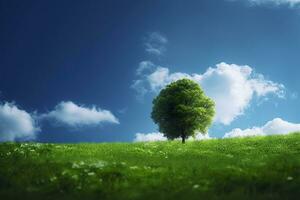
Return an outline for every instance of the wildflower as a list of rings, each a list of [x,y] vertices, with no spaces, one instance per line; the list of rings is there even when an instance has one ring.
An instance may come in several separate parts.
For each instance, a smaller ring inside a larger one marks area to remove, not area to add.
[[[77,163],[73,163],[72,168],[80,168],[80,167]]]
[[[84,165],[85,164],[82,160],[81,162],[80,160],[79,165]]]
[[[96,168],[103,168],[106,164],[106,162],[102,161],[97,161],[99,162],[89,165]]]
[[[149,166],[144,166],[144,169],[147,170],[151,169],[151,167]]]
[[[132,170],[138,169],[138,166],[131,166],[130,169],[134,169]]]
[[[289,181],[293,180],[293,177],[289,176],[287,178],[288,182]]]
[[[65,169],[62,173],[62,175],[66,175],[68,173]]]
[[[53,182],[58,179],[56,178],[58,177],[54,176],[50,178],[50,181]]]
[[[125,162],[121,162],[121,165],[126,165],[126,163]]]
[[[93,172],[89,172],[88,175],[90,176],[94,176],[96,174]]]
[[[193,184],[193,189],[196,189],[200,187],[198,186],[200,185],[196,184],[194,186]]]

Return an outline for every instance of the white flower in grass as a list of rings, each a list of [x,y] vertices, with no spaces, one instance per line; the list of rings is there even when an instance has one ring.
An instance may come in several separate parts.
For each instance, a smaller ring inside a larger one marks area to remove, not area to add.
[[[121,165],[126,165],[126,162],[121,162]]]
[[[103,168],[107,163],[104,161],[98,161],[98,162],[91,164],[90,167],[101,168]]]
[[[81,162],[80,160],[79,165],[84,165],[85,164],[82,160]]]
[[[149,166],[144,166],[144,169],[147,170],[151,170],[151,167]]]
[[[89,171],[88,176],[94,176],[96,174],[94,172],[90,172]]]
[[[196,189],[200,187],[198,186],[200,185],[196,184],[194,186],[193,184],[193,189]]]
[[[77,163],[73,163],[72,166],[72,168],[80,168],[80,167]]]
[[[65,175],[69,172],[65,170],[64,170],[62,173],[62,175]]]
[[[132,166],[129,168],[133,170],[138,169],[138,166]]]
[[[53,182],[57,180],[57,178],[58,177],[54,176],[50,178],[50,181]]]

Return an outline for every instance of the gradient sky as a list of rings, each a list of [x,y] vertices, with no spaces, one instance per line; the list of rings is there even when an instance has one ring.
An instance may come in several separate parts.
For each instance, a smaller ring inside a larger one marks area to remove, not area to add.
[[[34,141],[45,142],[89,142],[132,141],[137,133],[146,133],[157,132],[157,127],[150,118],[153,97],[158,93],[149,90],[142,98],[133,87],[134,81],[146,79],[148,74],[138,75],[136,71],[142,61],[151,62],[153,70],[163,67],[168,68],[169,73],[204,74],[209,67],[216,68],[216,65],[222,62],[239,66],[249,65],[256,77],[263,75],[265,80],[285,87],[280,89],[281,94],[270,94],[253,97],[238,116],[228,124],[215,123],[209,131],[210,137],[220,137],[235,128],[247,129],[256,126],[261,127],[269,121],[278,118],[294,124],[300,123],[299,91],[300,55],[300,7],[296,0],[293,5],[287,1],[256,1],[238,0],[234,1],[216,0],[173,0],[159,1],[121,0],[95,1],[63,0],[41,1],[37,0],[15,1],[2,1],[0,3],[0,85],[2,108],[5,104],[12,108],[16,108],[30,114],[37,128]],[[98,121],[91,117],[77,125],[60,122],[53,108],[62,102],[72,102],[91,111],[93,105],[95,112],[105,108],[115,120]],[[3,113],[0,129],[10,131]]]

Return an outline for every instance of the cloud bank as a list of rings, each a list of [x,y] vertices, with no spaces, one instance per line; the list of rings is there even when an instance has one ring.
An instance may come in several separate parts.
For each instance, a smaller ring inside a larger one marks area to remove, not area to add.
[[[252,5],[257,5],[272,4],[278,6],[283,5],[287,5],[291,7],[294,7],[300,5],[300,0],[244,0],[242,1],[247,1],[248,2]],[[242,0],[227,0],[230,1],[240,1]]]
[[[101,109],[96,107],[95,106],[90,108],[79,105],[77,105],[71,101],[65,101],[67,102],[61,101],[54,109],[54,110],[42,115],[42,118],[46,118],[52,120],[56,123],[62,125],[73,127],[89,126],[98,125],[104,123],[112,123],[119,124],[118,120],[110,111]]]
[[[14,103],[9,103],[7,102],[3,104],[0,104],[0,141],[5,141],[26,140],[35,139],[36,135],[40,130],[33,116],[29,113],[25,111],[18,108]]]
[[[158,56],[163,55],[166,50],[166,48],[165,46],[168,42],[167,38],[158,32],[153,32],[149,34],[148,34],[146,38],[145,39],[145,44],[144,42],[145,47],[145,51],[151,54]]]
[[[300,124],[296,124],[285,121],[280,118],[276,118],[266,123],[264,126],[260,127],[255,127],[243,130],[238,128],[231,131],[225,134],[223,138],[241,137],[260,136],[270,135],[281,134],[288,134],[288,133],[300,131]]]
[[[163,133],[158,132],[154,132],[152,133],[136,133],[134,140],[134,142],[147,142],[162,141],[166,141],[167,139],[164,135]],[[196,134],[194,138],[192,137],[190,137],[186,140],[190,141],[195,140],[201,140],[212,139],[208,134],[202,135],[204,134],[199,133],[197,134]]]
[[[166,141],[167,139],[162,133],[156,132],[152,132],[154,133],[136,133],[134,141],[137,142],[147,142],[162,141]]]
[[[138,99],[150,92],[157,94],[163,87],[172,82],[183,78],[187,78],[198,82],[208,96],[214,100],[216,104],[216,115],[214,121],[220,123],[227,125],[229,124],[239,116],[244,114],[245,109],[249,106],[254,97],[260,98],[269,95],[274,95],[280,98],[284,98],[284,85],[265,79],[263,75],[255,73],[251,67],[247,65],[228,64],[224,62],[218,64],[214,67],[210,67],[202,74],[189,74],[180,72],[170,73],[169,68],[154,65],[151,61],[143,61],[138,68],[137,73],[139,78],[133,82],[132,87],[137,93]]]
[[[280,118],[276,118],[272,120],[267,122],[266,124],[261,127],[254,127],[242,130],[243,129],[238,128],[234,129],[231,131],[224,134],[223,138],[245,137],[260,136],[274,135],[287,134],[295,132],[300,132],[300,124],[293,123],[285,121]],[[167,139],[162,133],[156,132],[152,132],[154,133],[138,133],[135,135],[134,142],[147,142],[162,141],[166,141]],[[199,133],[197,134],[196,134],[195,138],[191,137],[188,138],[189,141],[196,140],[201,140],[214,139],[208,135],[210,134],[204,134]]]

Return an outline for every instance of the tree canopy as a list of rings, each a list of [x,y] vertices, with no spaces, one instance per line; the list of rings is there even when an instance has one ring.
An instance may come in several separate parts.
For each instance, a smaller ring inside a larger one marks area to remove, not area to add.
[[[159,131],[163,133],[169,139],[182,138],[182,142],[184,143],[186,138],[190,136],[194,136],[196,132],[206,133],[208,129],[212,122],[215,111],[214,107],[215,107],[214,101],[207,97],[203,91],[197,83],[191,80],[187,79],[180,79],[179,81],[173,82],[160,91],[159,95],[153,100],[153,107],[152,111],[151,116],[153,120],[159,127]]]

